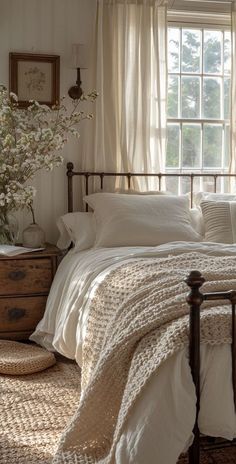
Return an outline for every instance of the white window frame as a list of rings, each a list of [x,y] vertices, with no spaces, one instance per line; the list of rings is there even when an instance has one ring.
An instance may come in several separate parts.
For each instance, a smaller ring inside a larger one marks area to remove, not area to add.
[[[203,168],[202,162],[203,162],[202,150],[203,138],[203,125],[210,124],[212,125],[217,124],[223,125],[223,131],[222,136],[225,138],[226,126],[230,127],[230,120],[211,118],[212,119],[174,118],[167,117],[167,123],[180,124],[179,153],[179,159],[180,163],[179,167],[165,167],[165,171],[168,173],[184,173],[188,174],[192,172],[203,173],[228,173],[228,168],[221,165],[221,168]],[[230,15],[226,14],[211,14],[183,12],[172,12],[168,12],[168,27],[192,29],[231,31]],[[186,167],[182,167],[182,128],[183,124],[197,124],[201,125],[201,155],[200,168]],[[200,77],[200,106],[202,103],[202,87],[203,77],[212,77],[212,74],[203,73],[203,67],[200,73],[196,73],[196,77]],[[168,72],[168,76],[194,76],[190,73],[182,73],[180,68],[180,72]],[[224,78],[224,70],[222,69],[222,74],[214,74],[214,77]],[[220,189],[224,192],[224,179],[222,177]],[[179,178],[178,193],[181,193],[181,178]],[[224,116],[223,111],[224,107],[223,100],[223,92],[221,93],[222,103],[222,116]],[[181,86],[180,84],[179,93],[179,106],[181,103]],[[221,159],[223,164],[223,148],[225,145],[225,139],[222,147]],[[200,188],[203,189],[203,185],[204,179],[200,179]],[[203,64],[203,47],[201,47],[202,59]],[[181,41],[180,43],[180,51],[181,49]],[[223,46],[222,48],[222,55],[223,53]]]

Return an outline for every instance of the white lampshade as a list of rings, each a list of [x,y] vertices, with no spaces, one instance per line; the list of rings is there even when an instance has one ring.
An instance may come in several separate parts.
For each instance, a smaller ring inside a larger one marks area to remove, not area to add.
[[[88,56],[89,51],[88,50],[88,46],[84,44],[72,44],[72,64],[73,68],[77,68],[86,69],[88,68],[88,62],[89,54]]]

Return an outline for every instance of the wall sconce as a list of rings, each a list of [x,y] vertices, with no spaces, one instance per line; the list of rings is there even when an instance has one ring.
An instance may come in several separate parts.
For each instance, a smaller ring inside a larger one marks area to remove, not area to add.
[[[80,98],[83,92],[81,85],[82,84],[81,79],[80,70],[83,69],[87,69],[88,67],[88,53],[87,46],[83,44],[73,44],[72,47],[72,65],[74,69],[77,69],[77,76],[76,85],[72,86],[68,91],[69,96],[73,99],[75,100]]]

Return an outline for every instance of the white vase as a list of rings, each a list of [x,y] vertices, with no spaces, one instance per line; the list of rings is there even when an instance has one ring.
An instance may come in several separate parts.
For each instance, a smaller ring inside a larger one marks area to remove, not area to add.
[[[41,227],[36,223],[33,223],[24,229],[22,234],[23,244],[24,247],[33,248],[44,248],[45,246],[45,233]]]

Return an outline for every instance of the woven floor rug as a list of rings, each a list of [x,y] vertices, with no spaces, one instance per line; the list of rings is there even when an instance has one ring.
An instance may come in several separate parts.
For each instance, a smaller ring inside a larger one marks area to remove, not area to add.
[[[56,365],[42,372],[19,377],[2,375],[0,377],[0,464],[47,464],[51,463],[55,448],[61,434],[67,423],[69,418],[75,410],[79,400],[80,386],[80,372],[78,367],[74,363],[61,361],[59,360]]]
[[[0,375],[0,464],[50,464],[52,459],[58,440],[70,417],[74,412],[79,400],[80,386],[80,373],[78,367],[73,363],[59,360],[56,365],[40,373],[17,377]],[[226,450],[205,451],[202,455],[201,464],[236,464],[236,446]],[[188,464],[187,458],[183,455],[177,464]]]

